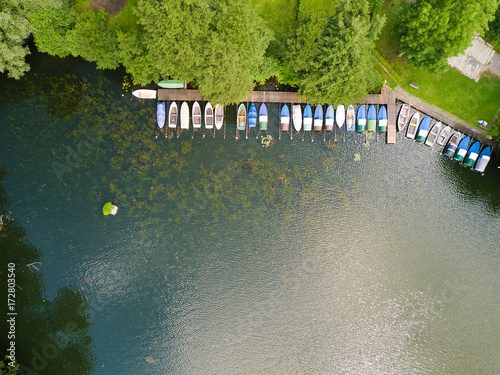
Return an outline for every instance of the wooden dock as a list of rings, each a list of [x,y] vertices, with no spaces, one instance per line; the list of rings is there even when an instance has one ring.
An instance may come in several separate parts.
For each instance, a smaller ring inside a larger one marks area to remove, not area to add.
[[[396,113],[395,115],[396,107],[396,97],[394,92],[390,88],[383,86],[381,96],[385,96],[385,101],[387,104],[388,121],[387,134],[387,144],[396,144],[396,136],[397,132],[396,125]]]
[[[241,102],[255,102],[278,103],[306,103],[308,100],[299,98],[298,93],[296,92],[268,91],[252,91],[248,97]],[[158,100],[163,101],[177,100],[194,101],[203,101],[207,100],[201,94],[198,90],[170,89],[158,89]]]

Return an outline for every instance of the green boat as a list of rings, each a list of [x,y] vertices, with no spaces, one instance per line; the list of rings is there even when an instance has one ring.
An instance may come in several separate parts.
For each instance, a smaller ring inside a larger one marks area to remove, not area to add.
[[[174,80],[163,80],[159,82],[158,81],[158,86],[162,88],[173,89],[183,89],[184,87],[184,81]]]
[[[240,104],[237,115],[237,130],[245,130],[246,128],[246,108],[244,104]]]
[[[259,130],[267,130],[268,122],[268,115],[267,108],[265,104],[266,103],[262,103],[259,110]]]
[[[372,132],[376,131],[376,125],[377,113],[376,109],[374,105],[370,105],[367,115],[367,131],[371,131]]]

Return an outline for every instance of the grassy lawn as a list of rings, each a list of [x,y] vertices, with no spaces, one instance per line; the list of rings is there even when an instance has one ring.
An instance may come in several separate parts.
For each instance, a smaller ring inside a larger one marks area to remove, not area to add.
[[[306,17],[312,13],[322,13],[328,15],[334,15],[334,9],[333,5],[335,4],[335,0],[300,0],[298,18],[302,19]]]
[[[381,11],[387,18],[386,24],[376,45],[378,51],[402,78],[400,85],[406,91],[462,119],[472,125],[477,125],[477,120],[482,119],[491,122],[500,106],[500,77],[482,77],[477,83],[466,77],[456,70],[448,67],[441,73],[431,73],[416,67],[403,57],[397,58],[398,51],[396,29],[397,14],[403,7],[408,6],[406,0],[386,0]],[[410,81],[419,84],[419,90],[409,87]]]
[[[137,0],[128,0],[127,4],[124,8],[119,14],[114,17],[110,18],[108,22],[109,27],[114,30],[120,30],[125,31],[128,29],[133,27],[137,22],[137,17],[134,13],[133,9],[137,4]]]
[[[251,0],[252,6],[256,8],[257,12],[266,22],[268,26],[273,32],[276,39],[280,39],[287,33],[292,30],[296,21],[299,4],[299,0]]]

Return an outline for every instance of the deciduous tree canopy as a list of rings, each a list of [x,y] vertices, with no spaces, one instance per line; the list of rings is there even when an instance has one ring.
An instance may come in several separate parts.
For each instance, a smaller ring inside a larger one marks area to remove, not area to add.
[[[383,26],[384,19],[375,15],[371,22],[368,15],[368,3],[364,1],[353,2],[347,1],[337,3],[335,15],[328,18],[316,15],[302,23],[297,29],[294,36],[288,44],[287,62],[297,73],[297,83],[303,96],[316,103],[348,103],[362,98],[376,83],[378,76],[373,67],[373,61],[369,51],[373,46],[374,41]]]
[[[143,39],[151,64],[165,76],[196,82],[201,93],[210,100],[225,104],[236,102],[244,98],[254,85],[254,79],[262,75],[262,69],[268,70],[271,65],[266,62],[265,52],[271,39],[271,34],[251,7],[244,0],[222,0],[217,2],[204,0],[180,1],[140,0],[136,9],[140,24],[144,28]],[[133,70],[133,64],[132,64],[126,67]]]
[[[447,57],[459,55],[471,44],[475,31],[482,33],[487,29],[488,22],[493,19],[499,4],[498,0],[422,0],[411,4],[407,12],[400,18],[400,50],[406,53],[407,58],[417,65],[432,70],[445,66]]]
[[[25,61],[25,56],[29,53],[29,49],[25,45],[25,41],[32,32],[32,27],[29,21],[31,15],[41,7],[50,5],[53,1],[33,0],[0,0],[0,73],[4,72],[8,72],[8,76],[12,78],[20,78],[25,72],[29,70],[29,66]]]

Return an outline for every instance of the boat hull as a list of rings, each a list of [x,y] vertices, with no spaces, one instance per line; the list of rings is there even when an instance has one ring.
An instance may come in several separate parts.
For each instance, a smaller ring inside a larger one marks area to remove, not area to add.
[[[266,131],[268,126],[268,116],[267,107],[264,102],[260,105],[259,112],[259,130],[264,131]]]
[[[286,104],[284,105],[283,106],[281,111],[280,122],[280,131],[285,131],[285,132],[289,131],[290,118],[290,114],[288,106]]]
[[[436,143],[440,146],[444,146],[445,145],[447,140],[451,133],[451,127],[449,126],[445,126],[439,133]]]
[[[416,141],[420,142],[424,142],[429,132],[430,121],[430,117],[426,116],[421,122],[416,135]]]
[[[246,109],[244,105],[245,104],[240,104],[239,109],[238,107],[237,126],[237,130],[242,131],[240,130],[245,130],[246,126]]]
[[[133,95],[138,98],[143,99],[156,99],[157,92],[155,91],[157,90],[144,89],[140,89],[132,92]]]
[[[215,126],[217,130],[220,130],[222,128],[224,120],[224,108],[218,104],[217,104],[215,108]]]
[[[252,103],[249,109],[248,114],[248,127],[251,128],[255,128],[257,124],[257,111],[256,107],[254,103]]]
[[[329,105],[327,108],[325,115],[325,131],[327,131],[329,132],[333,130],[334,124],[334,110],[332,105]]]
[[[387,132],[387,123],[388,125],[387,112],[385,106],[382,105],[379,110],[378,119],[378,130],[380,133],[384,133]]]
[[[345,121],[345,115],[346,117],[345,109],[344,105],[339,105],[336,110],[335,114],[335,118],[337,126],[340,129],[344,125]]]
[[[403,104],[403,105],[400,110],[398,117],[397,125],[398,127],[398,131],[401,131],[406,125],[408,121],[411,107],[407,104]]]
[[[205,129],[209,130],[213,129],[214,123],[214,117],[213,108],[210,102],[208,102],[205,107],[205,112],[204,119]]]
[[[307,104],[304,110],[303,125],[303,130],[307,132],[313,131],[312,130],[312,125],[313,121],[311,105]]]
[[[410,139],[414,139],[417,131],[420,119],[420,116],[418,112],[412,116],[412,117],[408,126],[406,137]]]
[[[440,132],[441,132],[442,126],[441,122],[439,122],[435,124],[434,125],[431,129],[428,136],[427,137],[424,144],[427,146],[432,147],[435,143],[437,139]]]
[[[469,148],[470,138],[468,135],[461,140],[453,157],[453,158],[459,162],[463,161],[467,153],[467,149]]]
[[[321,105],[318,105],[315,110],[314,119],[314,131],[321,131],[323,126],[323,109]]]
[[[181,106],[180,115],[181,125],[181,129],[188,130],[189,128],[189,107],[187,103],[188,102],[183,102]]]
[[[366,130],[366,116],[365,109],[363,105],[361,105],[358,109],[357,116],[357,120],[356,129],[358,132],[362,132]]]
[[[184,87],[184,81],[174,80],[163,80],[159,82],[158,81],[158,86],[162,88],[171,89],[183,89]]]
[[[192,117],[193,127],[194,129],[198,129],[201,128],[201,108],[198,102],[197,101],[193,104],[192,111]]]
[[[474,170],[475,170],[483,174],[490,160],[491,151],[491,147],[487,145],[481,152],[474,168]]]
[[[301,130],[302,126],[302,113],[301,106],[299,105],[293,105],[292,108],[292,117],[294,129],[298,132]]]
[[[451,137],[448,143],[445,147],[443,153],[443,155],[450,157],[448,158],[453,158],[458,146],[459,140],[461,136],[461,134],[457,132]]]
[[[472,144],[472,145],[467,152],[467,154],[464,160],[464,165],[472,168],[477,160],[479,155],[480,143],[481,142],[477,141]]]
[[[169,109],[168,123],[168,127],[172,129],[176,128],[177,127],[178,117],[178,110],[176,102],[172,102]]]
[[[165,107],[165,102],[158,102],[157,105],[157,123],[160,129],[161,129],[164,127],[166,118]]]
[[[369,109],[368,107],[367,120],[367,131],[371,131],[372,132],[376,131],[376,127],[377,113],[376,109],[374,105],[370,105]]]
[[[347,110],[346,115],[346,130],[349,131],[354,131],[355,129],[355,119],[356,121],[354,107],[351,105],[350,105]]]

